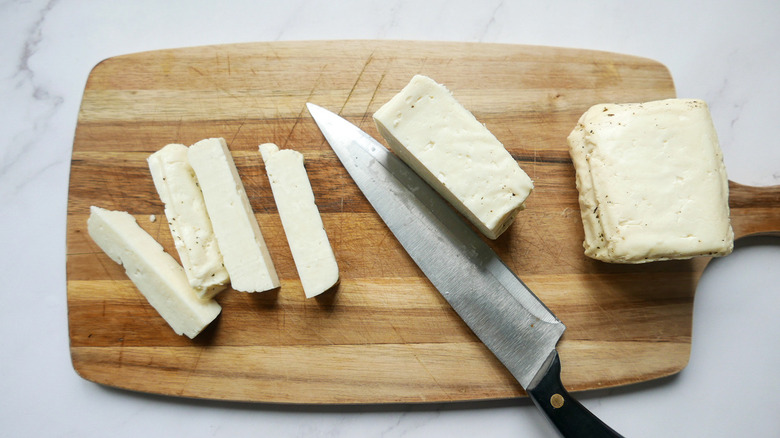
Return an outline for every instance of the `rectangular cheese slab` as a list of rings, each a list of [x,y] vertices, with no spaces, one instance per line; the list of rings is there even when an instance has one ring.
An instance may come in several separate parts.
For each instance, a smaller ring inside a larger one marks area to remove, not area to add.
[[[230,152],[224,139],[220,138],[210,138],[198,142],[189,147],[188,159],[197,177],[227,271],[230,277],[232,288],[238,291],[251,292],[261,292],[279,287],[280,283],[267,247]]]
[[[495,136],[452,96],[449,90],[426,76],[415,75],[406,87],[374,113],[373,117],[379,131],[393,151],[490,239],[495,239],[509,227],[533,188],[532,181]]]
[[[310,298],[319,295],[332,287],[338,282],[339,276],[338,265],[327,235],[318,209],[316,205],[310,181],[304,166],[304,158],[302,154],[290,149],[281,150],[274,144],[268,143],[259,146],[272,190],[273,195],[303,289],[306,297]]]
[[[585,237],[585,255],[602,261],[620,263],[640,263],[652,261],[689,258],[697,256],[721,256],[732,252],[734,235],[730,224],[728,198],[728,182],[720,148],[709,110],[705,102],[693,99],[668,99],[644,103],[628,104],[600,104],[592,107],[582,115],[568,140],[575,171]]]
[[[197,180],[187,158],[187,146],[180,144],[169,144],[149,156],[147,160],[155,187],[165,208],[164,210],[179,258],[191,285],[201,298],[210,298],[226,288],[229,282],[229,276],[223,264],[222,257]]]
[[[112,211],[93,206],[87,221],[88,233],[95,243],[114,261],[124,267],[127,275],[151,305],[166,321],[177,334],[194,338],[220,314],[221,307],[215,300],[200,300],[190,285],[184,270],[169,253],[164,252],[163,247],[138,225],[132,215],[122,211]]]

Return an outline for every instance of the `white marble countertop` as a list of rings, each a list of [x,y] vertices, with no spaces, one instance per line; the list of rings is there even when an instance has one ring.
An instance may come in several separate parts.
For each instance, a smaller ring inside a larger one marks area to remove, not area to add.
[[[0,1],[0,79],[2,136],[0,140],[0,268],[5,282],[0,320],[0,434],[7,436],[136,437],[140,436],[467,437],[543,437],[555,435],[527,399],[476,403],[332,407],[226,403],[187,400],[138,394],[102,387],[77,377],[69,361],[65,283],[65,222],[71,148],[82,91],[91,68],[103,58],[139,51],[197,45],[255,41],[328,39],[399,39],[498,42],[597,49],[649,57],[668,65],[680,96],[704,98],[711,106],[730,178],[749,185],[780,184],[780,146],[773,137],[780,111],[780,3],[776,1],[645,2],[603,1],[586,2],[436,1],[368,1],[322,2],[301,0],[214,2],[169,1],[93,2],[70,0]],[[677,376],[633,386],[576,395],[587,407],[626,436],[780,437],[780,320],[774,315],[780,307],[780,239],[764,237],[740,240],[733,255],[710,263],[697,288],[692,352],[689,366]]]

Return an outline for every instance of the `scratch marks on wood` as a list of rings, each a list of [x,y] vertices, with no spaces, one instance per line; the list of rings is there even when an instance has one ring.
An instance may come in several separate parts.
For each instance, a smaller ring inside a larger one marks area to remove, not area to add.
[[[380,78],[376,86],[375,87],[371,97],[365,109],[363,118],[361,120],[360,125],[363,126],[366,120],[371,114],[370,109],[374,102],[377,95],[378,91],[381,87],[382,83],[386,77],[386,73],[383,73]]]
[[[330,65],[326,63],[321,68],[306,98],[301,106],[298,114],[283,143],[284,144],[279,145],[281,149],[286,149],[289,142],[292,137],[295,130],[303,116],[306,110],[305,103],[310,102],[315,94],[319,87],[325,71],[327,71]]]
[[[364,63],[361,70],[358,75],[343,104],[339,112],[340,115],[348,103],[361,80],[367,68],[371,63],[373,59],[374,55],[374,51],[373,50]]]
[[[194,66],[189,66],[188,69],[195,72],[196,73],[201,76],[207,76],[205,73],[198,68]]]
[[[179,395],[185,394],[187,388],[188,388],[191,377],[197,373],[199,364],[205,347],[197,348],[197,355],[194,364],[188,368],[188,372],[186,376],[183,381],[179,391]]]
[[[239,125],[231,139],[232,140],[228,143],[232,145],[235,141],[235,140],[246,123],[246,118],[242,118]]]

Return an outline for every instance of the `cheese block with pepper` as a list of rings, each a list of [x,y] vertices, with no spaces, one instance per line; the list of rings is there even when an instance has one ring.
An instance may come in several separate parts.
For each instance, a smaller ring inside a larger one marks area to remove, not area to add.
[[[425,76],[417,75],[400,92],[374,113],[373,117],[380,133],[395,153],[490,239],[495,239],[511,225],[533,188],[531,180],[497,138],[462,105],[456,100],[448,89]]]
[[[693,99],[669,99],[643,103],[595,105],[583,114],[568,138],[570,152],[574,165],[585,237],[584,242],[585,254],[595,259],[616,263],[638,263],[705,256],[721,256],[731,253],[733,246],[733,232],[730,224],[728,198],[728,181],[721,151],[708,107],[704,101]]]

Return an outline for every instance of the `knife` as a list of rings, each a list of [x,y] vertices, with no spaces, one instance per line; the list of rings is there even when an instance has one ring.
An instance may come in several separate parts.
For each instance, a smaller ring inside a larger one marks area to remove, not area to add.
[[[309,102],[307,108],[327,141],[364,195],[421,270],[470,328],[521,384],[535,404],[563,437],[621,437],[568,394],[560,379],[560,361],[555,347],[566,327],[525,285],[503,262],[498,256],[424,180],[380,143],[356,126],[334,113]]]

